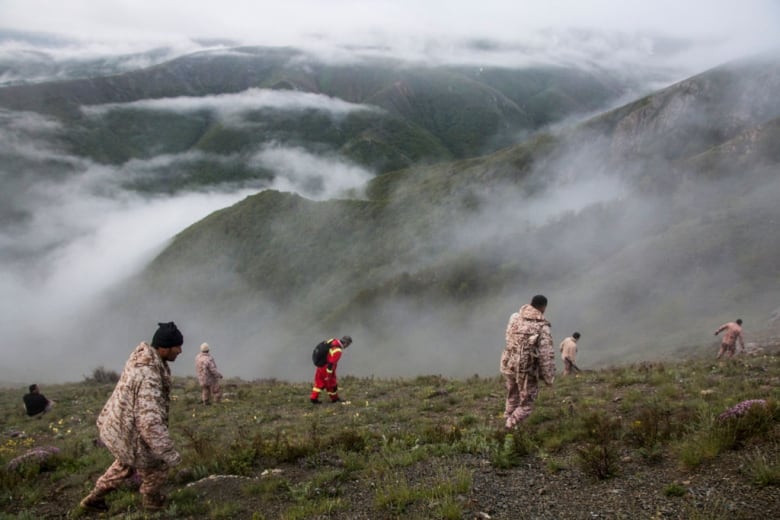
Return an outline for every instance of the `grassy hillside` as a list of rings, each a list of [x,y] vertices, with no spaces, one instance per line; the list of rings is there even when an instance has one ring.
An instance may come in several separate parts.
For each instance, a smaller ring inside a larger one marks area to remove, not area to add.
[[[599,360],[664,355],[661,349],[704,341],[702,332],[739,314],[758,327],[777,306],[779,271],[774,259],[780,252],[780,240],[773,230],[780,217],[777,204],[776,154],[771,151],[778,108],[760,89],[751,97],[740,89],[774,76],[778,69],[776,59],[771,68],[763,62],[736,63],[714,70],[556,135],[544,134],[486,156],[395,171],[373,179],[366,188],[367,200],[315,202],[280,193],[262,193],[188,228],[149,266],[144,287],[175,286],[170,295],[208,293],[239,308],[260,297],[286,320],[278,328],[341,328],[365,327],[371,344],[398,341],[408,344],[443,345],[500,340],[500,329],[521,293],[544,292],[559,304],[551,311],[566,328],[586,329],[600,350]],[[670,137],[660,130],[676,121],[675,129],[692,135],[690,152],[661,156],[634,147]],[[597,137],[591,131],[611,121],[611,132]],[[244,323],[231,321],[235,329],[254,330]],[[226,326],[216,319],[211,328]]]
[[[670,162],[682,160],[704,153],[711,148],[736,138],[741,133],[769,122],[780,114],[780,101],[769,93],[780,87],[780,62],[775,55],[767,54],[744,59],[725,64],[670,86],[658,92],[593,118],[577,130],[587,139],[591,131],[611,140],[610,158],[617,161],[628,159],[647,163],[663,159]]]
[[[555,380],[554,386],[542,388],[534,414],[511,436],[502,431],[503,385],[497,377],[450,379],[435,375],[389,379],[349,377],[350,350],[342,361],[341,393],[346,402],[313,407],[308,402],[308,374],[301,374],[302,382],[226,379],[224,403],[207,407],[199,404],[199,389],[193,378],[175,378],[170,427],[184,463],[170,472],[168,508],[161,513],[145,514],[132,487],[109,496],[110,518],[308,519],[313,518],[381,519],[540,518],[578,519],[595,517],[736,519],[767,518],[780,515],[780,356],[776,337],[751,355],[717,363],[713,357],[609,367]],[[85,518],[74,508],[112,459],[96,442],[95,418],[114,386],[104,381],[112,371],[99,368],[89,381],[51,386],[40,380],[42,392],[57,403],[52,412],[40,419],[25,418],[21,405],[22,388],[5,388],[0,393],[3,439],[0,449],[0,518]],[[60,451],[46,460],[14,462],[20,455],[51,446]],[[744,414],[722,418],[722,414],[742,401],[763,399]],[[176,374],[184,357],[172,366]],[[498,360],[500,348],[489,354]]]

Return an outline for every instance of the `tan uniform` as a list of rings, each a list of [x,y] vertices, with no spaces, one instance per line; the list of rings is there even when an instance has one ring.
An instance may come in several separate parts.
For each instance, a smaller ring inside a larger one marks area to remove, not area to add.
[[[539,379],[550,385],[554,382],[555,372],[554,354],[549,322],[545,319],[543,313],[527,303],[511,316],[506,331],[506,346],[501,358],[500,370],[504,378],[507,391],[504,416],[506,420],[505,427],[513,428],[529,416],[533,409],[533,404],[538,394]]]
[[[214,401],[220,403],[222,393],[219,381],[223,376],[218,370],[214,359],[209,352],[201,352],[197,354],[195,364],[198,381],[201,387],[202,396],[202,402],[207,405],[213,396]]]
[[[90,496],[93,500],[100,498],[137,472],[141,479],[140,492],[144,495],[157,495],[165,482],[168,468],[180,463],[180,456],[174,447],[168,428],[169,403],[172,380],[169,367],[153,347],[144,342],[138,345],[128,359],[115,389],[98,417],[97,424],[101,441],[105,444],[116,460],[97,481]]]
[[[742,352],[745,349],[741,326],[735,322],[731,322],[721,325],[715,332],[715,336],[725,331],[717,358],[721,358],[724,354],[730,358],[735,354],[737,341],[739,342]]]
[[[568,375],[571,373],[573,366],[576,362],[577,344],[577,340],[573,337],[566,337],[560,344],[561,357],[564,363],[564,369],[563,374]]]

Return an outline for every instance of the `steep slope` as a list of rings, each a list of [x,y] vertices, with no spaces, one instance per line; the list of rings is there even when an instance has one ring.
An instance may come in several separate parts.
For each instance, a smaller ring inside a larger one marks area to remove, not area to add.
[[[776,305],[780,241],[773,229],[780,216],[775,200],[780,188],[774,172],[778,161],[773,146],[780,106],[771,96],[779,63],[762,61],[731,64],[693,78],[555,136],[543,136],[481,158],[399,171],[374,179],[366,191],[370,200],[314,202],[281,193],[264,192],[188,228],[158,257],[145,274],[152,287],[185,287],[190,299],[203,291],[218,295],[222,310],[254,300],[258,314],[273,308],[263,334],[291,337],[283,329],[294,326],[294,337],[326,326],[359,331],[381,361],[383,343],[420,345],[420,367],[429,366],[442,345],[449,345],[459,356],[444,363],[450,370],[490,370],[494,363],[464,346],[486,341],[500,345],[505,317],[534,292],[545,292],[554,304],[549,308],[560,335],[576,326],[592,343],[591,360],[604,361],[621,357],[653,357],[680,343],[706,341],[704,331],[739,312],[749,323],[763,320]],[[250,337],[260,333],[258,326],[234,321],[222,311],[218,320],[228,320]],[[227,274],[235,275],[231,284],[213,286],[213,279],[224,280]],[[762,89],[742,92],[749,85],[763,85]],[[728,164],[741,164],[740,171],[729,170]],[[684,146],[673,146],[685,134]],[[743,145],[750,135],[755,146]]]
[[[661,158],[673,161],[696,155],[733,138],[742,132],[772,120],[780,113],[780,101],[773,94],[780,86],[780,62],[775,55],[762,55],[729,63],[680,82],[652,95],[593,119],[581,128],[582,132],[594,131],[609,138],[609,147],[612,159],[620,161],[626,158],[652,160]]]

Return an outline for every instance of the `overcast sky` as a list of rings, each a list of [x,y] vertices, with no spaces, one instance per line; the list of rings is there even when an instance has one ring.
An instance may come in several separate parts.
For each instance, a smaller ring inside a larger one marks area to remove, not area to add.
[[[636,60],[635,52],[651,57],[663,54],[668,61],[670,48],[644,39],[648,35],[692,40],[698,45],[675,50],[675,58],[688,66],[712,64],[777,44],[780,21],[780,2],[773,0],[630,0],[491,0],[469,1],[447,0],[223,0],[219,2],[192,0],[0,0],[0,28],[27,31],[43,31],[78,38],[92,53],[123,52],[138,49],[137,45],[162,44],[177,46],[183,51],[192,47],[192,38],[226,38],[240,43],[301,46],[325,52],[357,45],[388,53],[438,60],[455,59],[462,53],[458,41],[486,39],[512,46],[517,53],[542,52],[562,55],[585,49],[605,60]],[[601,37],[566,36],[560,32],[571,29],[600,31]],[[616,32],[634,40],[607,36]]]

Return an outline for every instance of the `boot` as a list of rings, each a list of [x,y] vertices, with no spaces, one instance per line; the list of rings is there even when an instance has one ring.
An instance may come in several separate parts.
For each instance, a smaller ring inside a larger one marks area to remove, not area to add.
[[[311,398],[310,401],[311,403],[315,405],[321,404],[323,403],[319,400],[315,398]]]
[[[105,512],[109,510],[109,507],[102,496],[92,492],[83,499],[80,503],[80,507],[88,511],[95,512]]]
[[[148,511],[158,511],[164,509],[165,507],[166,496],[160,493],[151,493],[142,495],[142,504],[144,509]]]

